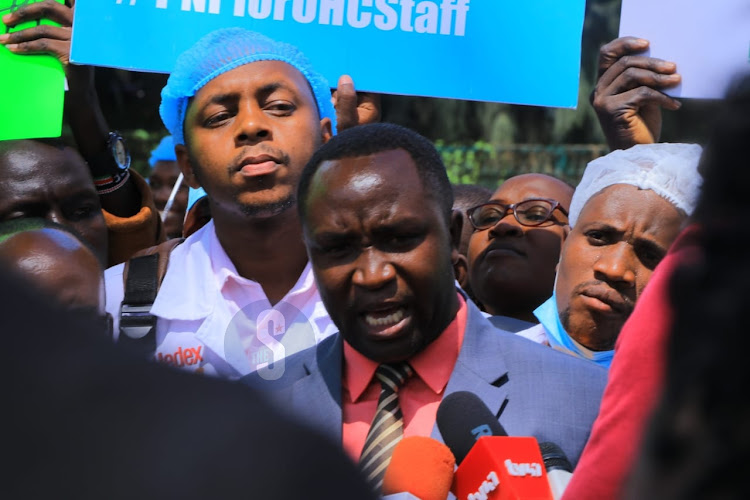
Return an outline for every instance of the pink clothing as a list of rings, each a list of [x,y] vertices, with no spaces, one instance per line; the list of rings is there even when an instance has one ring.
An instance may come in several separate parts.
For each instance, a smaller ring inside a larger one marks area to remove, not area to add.
[[[657,267],[630,317],[624,326],[617,340],[615,352],[599,414],[594,423],[590,437],[562,500],[608,499],[619,498],[641,441],[648,419],[660,396],[663,383],[667,344],[672,322],[672,310],[669,298],[669,281],[677,266],[696,260],[700,255],[695,243],[699,228],[694,225],[685,229],[673,244],[668,254]]]
[[[460,307],[455,318],[437,339],[421,352],[408,361],[415,373],[399,391],[399,401],[404,419],[404,436],[429,436],[435,423],[437,410],[444,390],[453,371],[463,341],[467,318],[467,308],[464,298],[458,293]],[[343,426],[342,432],[344,449],[356,462],[359,458],[375,413],[380,392],[380,383],[373,377],[379,363],[366,358],[344,341],[344,372],[342,380]]]

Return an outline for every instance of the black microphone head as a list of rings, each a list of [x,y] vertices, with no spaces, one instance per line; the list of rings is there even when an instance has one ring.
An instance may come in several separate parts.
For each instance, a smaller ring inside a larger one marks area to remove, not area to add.
[[[450,448],[456,459],[459,465],[473,446],[478,438],[484,436],[507,436],[506,432],[495,416],[478,396],[468,391],[461,391],[446,395],[438,407],[436,420],[438,428],[446,445]]]
[[[563,470],[572,473],[573,471],[573,467],[569,460],[561,448],[553,442],[544,442],[539,444],[540,449],[546,470],[548,471],[555,470]]]

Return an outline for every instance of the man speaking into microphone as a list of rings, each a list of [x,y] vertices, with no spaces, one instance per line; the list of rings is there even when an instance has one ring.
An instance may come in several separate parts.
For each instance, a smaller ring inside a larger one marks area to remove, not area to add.
[[[414,131],[390,124],[373,124],[346,130],[321,147],[306,165],[299,182],[298,201],[306,245],[321,298],[340,333],[287,359],[284,375],[270,382],[253,373],[242,380],[260,389],[275,389],[283,407],[328,433],[342,445],[374,487],[379,489],[393,449],[402,436],[431,436],[442,441],[435,424],[437,408],[445,395],[458,391],[475,392],[512,436],[531,436],[558,444],[575,465],[596,417],[606,377],[604,368],[560,353],[494,327],[456,287],[451,263],[457,259],[462,217],[452,210],[452,191],[442,160],[432,144]]]

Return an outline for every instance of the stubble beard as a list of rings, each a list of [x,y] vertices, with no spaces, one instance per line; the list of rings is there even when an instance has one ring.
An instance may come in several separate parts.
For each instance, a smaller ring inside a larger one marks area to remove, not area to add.
[[[252,204],[242,203],[237,201],[241,211],[244,215],[250,218],[265,217],[271,217],[282,213],[294,207],[296,203],[296,197],[291,194],[283,199],[274,202],[266,203]]]

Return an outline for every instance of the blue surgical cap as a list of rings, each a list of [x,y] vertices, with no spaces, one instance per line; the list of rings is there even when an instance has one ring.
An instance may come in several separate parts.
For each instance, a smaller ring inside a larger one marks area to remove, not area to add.
[[[163,138],[155,149],[151,153],[149,160],[149,165],[153,168],[158,161],[176,161],[176,157],[174,149],[174,144],[172,136],[168,135]]]
[[[187,207],[186,214],[188,213],[195,204],[197,202],[201,199],[207,196],[207,194],[203,188],[192,188],[192,186],[189,190]]]
[[[184,144],[183,126],[189,99],[211,80],[224,73],[243,65],[259,61],[281,61],[291,65],[301,72],[309,82],[316,100],[320,118],[329,118],[332,123],[332,130],[336,129],[334,108],[332,104],[329,84],[324,77],[315,71],[302,53],[294,46],[273,40],[261,34],[240,28],[227,28],[214,31],[204,36],[178,57],[175,67],[161,93],[160,115],[166,127],[173,136],[175,144]]]

